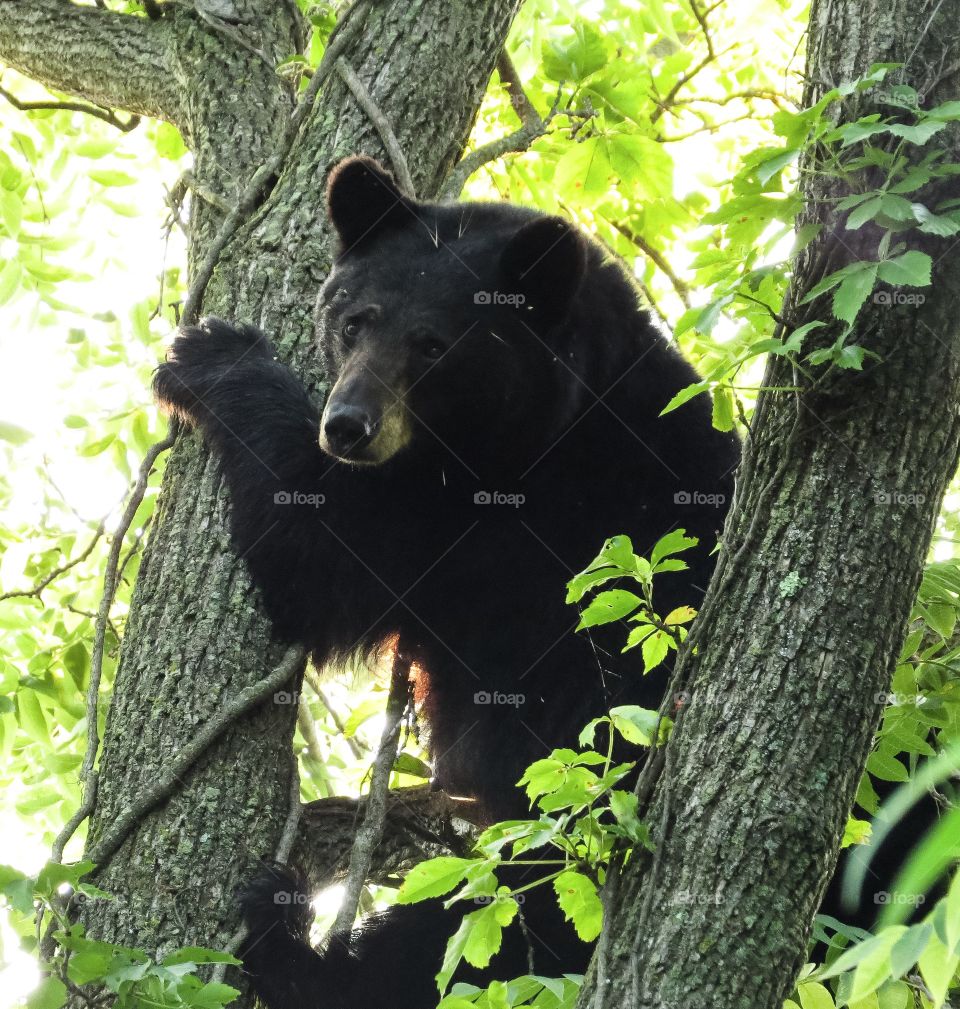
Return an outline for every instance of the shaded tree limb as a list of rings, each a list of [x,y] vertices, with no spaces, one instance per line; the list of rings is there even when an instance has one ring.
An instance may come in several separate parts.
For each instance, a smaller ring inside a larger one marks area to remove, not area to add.
[[[402,721],[410,698],[410,661],[398,649],[394,655],[390,690],[387,705],[385,723],[371,776],[370,789],[362,823],[357,831],[353,842],[343,899],[332,928],[332,933],[347,932],[351,929],[358,910],[361,891],[367,879],[374,851],[382,836],[387,809],[386,798],[390,774],[396,759]]]
[[[181,105],[181,95],[177,87],[171,57],[171,38],[168,18],[158,21],[118,13],[98,7],[82,6],[60,0],[0,0],[0,61],[54,90],[69,93],[101,107],[123,109],[138,115],[176,119]]]
[[[103,593],[95,620],[94,640],[91,658],[90,681],[87,688],[86,703],[87,736],[85,753],[79,776],[83,789],[83,801],[57,836],[52,847],[51,860],[61,862],[67,844],[80,825],[92,812],[96,804],[97,781],[95,765],[99,744],[98,715],[99,691],[102,673],[106,631],[109,625],[109,617],[120,575],[120,556],[125,536],[143,499],[156,458],[174,444],[178,426],[173,422],[166,437],[151,447],[146,454],[138,472],[137,481],[132,489],[113,537],[105,568]]]
[[[16,598],[35,598],[40,599],[42,592],[60,576],[80,564],[89,557],[104,534],[105,523],[102,519],[97,527],[91,540],[81,553],[69,561],[59,566],[28,589],[10,591],[0,595],[0,602]]]
[[[376,129],[387,151],[396,180],[401,190],[410,197],[416,197],[414,186],[404,154],[397,138],[389,122],[374,101],[363,83],[349,64],[343,57],[338,57],[336,64],[337,71],[362,109]]]
[[[319,66],[315,72],[308,87],[295,108],[275,150],[253,174],[234,207],[227,215],[198,267],[183,306],[182,325],[191,325],[197,321],[205,292],[224,249],[261,200],[268,185],[278,177],[300,130],[311,110],[321,87],[343,52],[360,31],[370,0],[357,0],[341,23],[339,30],[329,43]]]
[[[302,647],[295,646],[288,649],[279,666],[267,677],[239,692],[228,706],[220,710],[168,764],[162,777],[148,785],[115,819],[108,830],[88,849],[85,857],[96,863],[98,872],[124,841],[135,826],[155,807],[174,792],[177,784],[208,748],[227,728],[298,674],[306,657]]]
[[[689,291],[689,287],[673,269],[665,256],[654,247],[641,235],[628,226],[614,221],[610,221],[613,228],[634,245],[667,277],[685,307],[689,308],[691,304]]]
[[[0,94],[7,102],[20,111],[32,111],[47,110],[71,112],[78,112],[89,115],[113,126],[122,132],[130,132],[138,126],[141,120],[140,116],[133,114],[126,120],[120,120],[112,110],[80,102],[64,101],[22,101],[18,99],[6,89],[0,88]]]
[[[385,795],[386,810],[382,835],[373,850],[366,880],[378,884],[390,883],[423,859],[443,854],[467,855],[482,825],[476,821],[476,803],[451,797],[426,785],[390,790]],[[348,873],[356,824],[365,817],[369,796],[358,798],[334,797],[315,801],[304,806],[298,829],[298,838],[292,853],[292,861],[302,868],[314,888],[320,888],[344,877]]]
[[[506,88],[510,96],[511,105],[524,126],[534,129],[540,124],[541,119],[524,88],[514,65],[506,49],[500,55],[497,62],[497,69],[502,83]]]

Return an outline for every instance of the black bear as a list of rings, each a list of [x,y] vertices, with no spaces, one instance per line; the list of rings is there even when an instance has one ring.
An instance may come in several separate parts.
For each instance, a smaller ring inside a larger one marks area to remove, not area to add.
[[[473,798],[487,821],[525,814],[526,804],[515,784],[526,766],[559,745],[574,745],[585,722],[622,702],[658,708],[665,689],[664,670],[644,676],[637,652],[620,653],[628,631],[621,625],[575,634],[577,613],[563,601],[564,582],[593,558],[608,535],[626,533],[642,555],[675,527],[699,539],[684,571],[663,575],[653,600],[661,615],[682,604],[698,605],[709,578],[739,456],[737,438],[712,428],[710,402],[702,396],[661,418],[669,399],[699,376],[650,321],[624,268],[594,242],[559,218],[511,205],[472,203],[441,205],[409,200],[374,161],[353,157],[335,168],[328,185],[328,213],[340,243],[334,268],[321,293],[320,354],[333,384],[321,412],[260,331],[212,319],[179,335],[154,381],[159,401],[200,428],[220,458],[230,492],[235,550],[246,559],[279,635],[306,644],[318,664],[394,642],[422,671],[418,688],[436,783],[451,794]],[[437,1001],[433,977],[458,915],[435,904],[399,908],[319,955],[304,944],[304,907],[274,902],[274,891],[293,884],[268,874],[251,886],[244,905],[252,932],[243,959],[271,1009],[320,1006],[381,1007],[387,978],[394,1008],[426,1009]],[[539,974],[582,969],[589,951],[537,889],[524,909]],[[498,977],[527,972],[527,942],[522,936],[492,964]]]

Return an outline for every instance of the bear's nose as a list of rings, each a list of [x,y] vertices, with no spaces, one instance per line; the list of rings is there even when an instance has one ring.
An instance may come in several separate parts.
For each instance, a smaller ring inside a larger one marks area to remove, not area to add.
[[[366,446],[372,439],[377,429],[377,425],[364,410],[356,406],[346,404],[333,407],[329,412],[324,424],[324,435],[336,455],[349,456]]]

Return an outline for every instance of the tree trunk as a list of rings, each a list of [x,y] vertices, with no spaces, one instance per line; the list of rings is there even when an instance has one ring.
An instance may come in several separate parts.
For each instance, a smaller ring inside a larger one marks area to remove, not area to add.
[[[160,503],[134,595],[101,756],[99,794],[88,837],[88,852],[107,837],[122,812],[232,699],[277,668],[285,651],[272,637],[242,562],[231,554],[226,519],[229,506],[207,452],[195,435],[179,437],[168,463]],[[168,14],[156,21],[48,0],[0,0],[0,58],[48,85],[98,102],[169,119],[179,127],[194,154],[197,181],[233,205],[255,171],[277,148],[296,99],[272,69],[281,58],[302,48],[303,28],[294,2],[235,0],[240,26],[212,25],[184,5],[166,4]],[[238,925],[233,892],[256,858],[273,855],[290,806],[291,744],[297,706],[266,701],[235,723],[208,748],[164,803],[137,823],[96,881],[118,899],[88,904],[83,914],[91,935],[160,953],[188,943],[222,948]],[[224,249],[202,305],[205,312],[260,325],[274,338],[281,354],[318,386],[324,380],[311,353],[313,304],[330,262],[323,196],[326,173],[342,156],[363,151],[389,163],[381,138],[335,69],[322,86],[270,194]],[[360,21],[343,54],[395,132],[420,197],[431,197],[460,154],[514,14],[516,0],[413,0],[402,4],[360,3],[344,17]],[[191,268],[195,272],[223,222],[222,210],[194,196],[190,240]],[[303,662],[290,679],[295,690]]]
[[[881,710],[875,695],[888,689],[947,482],[955,470],[960,439],[960,368],[956,306],[960,297],[960,275],[947,256],[953,239],[921,245],[935,260],[934,282],[922,307],[866,304],[849,342],[865,346],[881,357],[857,371],[841,371],[815,390],[795,395],[765,394],[756,413],[720,561],[694,633],[697,651],[687,650],[676,673],[681,704],[648,816],[656,846],[655,855],[631,863],[610,889],[604,935],[578,1004],[593,1007],[779,1007],[792,988],[816,909],[835,864],[838,847]],[[960,33],[960,1],[921,5],[904,0],[814,0],[811,15],[806,77],[812,103],[828,88],[861,75],[875,62],[905,62],[902,79],[924,95],[924,108],[956,97]],[[876,258],[876,244],[849,254],[857,235],[821,209],[832,192],[823,174],[809,173],[803,183],[808,215],[825,223],[819,239],[805,254],[793,283],[793,306],[825,272],[855,258]],[[771,357],[764,385],[788,387],[796,382],[787,360]],[[873,112],[868,91],[843,107],[845,120]],[[936,137],[958,161],[958,133],[948,129]],[[830,307],[815,301],[809,318],[827,318]],[[941,80],[933,68],[953,67]]]

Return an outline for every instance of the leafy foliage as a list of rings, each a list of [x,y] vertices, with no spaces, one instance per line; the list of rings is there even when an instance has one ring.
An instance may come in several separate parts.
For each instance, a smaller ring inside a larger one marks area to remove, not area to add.
[[[793,81],[805,13],[803,2],[764,0],[751,5],[749,33],[736,6],[674,0],[573,2],[527,0],[507,46],[527,95],[540,117],[561,108],[550,130],[527,151],[486,165],[469,181],[468,197],[509,199],[573,218],[633,267],[648,304],[706,376],[666,406],[675,410],[700,392],[713,391],[715,424],[725,430],[750,417],[766,355],[789,356],[804,381],[818,368],[861,368],[871,349],[851,340],[859,313],[871,299],[909,305],[930,281],[929,243],[954,237],[960,227],[956,201],[931,206],[923,187],[957,170],[923,146],[960,116],[960,102],[929,109],[884,66],[800,111]],[[0,872],[11,919],[30,950],[34,904],[56,917],[62,884],[86,899],[102,899],[75,870],[43,868],[36,859],[78,805],[94,619],[117,506],[143,454],[164,429],[145,392],[183,291],[184,243],[163,202],[190,160],[180,135],[169,124],[145,123],[127,135],[73,111],[11,112],[0,121],[0,504],[0,629],[0,740],[4,831],[14,868]],[[480,839],[476,858],[426,863],[410,872],[396,899],[486,899],[452,943],[439,980],[443,988],[457,962],[486,963],[516,913],[516,895],[497,883],[497,869],[504,860],[548,852],[538,885],[553,887],[576,932],[587,939],[599,928],[597,896],[612,850],[650,843],[633,794],[619,786],[632,765],[612,762],[614,736],[637,746],[661,745],[671,725],[653,712],[623,707],[586,727],[579,750],[558,750],[529,769],[522,782],[531,803],[531,818],[490,828]],[[955,560],[960,498],[954,485],[939,522],[937,543],[897,670],[848,833],[850,844],[865,840],[878,807],[876,781],[919,782],[926,762],[950,750],[958,735],[960,569]],[[903,929],[891,904],[890,930],[860,946],[825,922],[818,934],[832,942],[827,963],[803,973],[793,1006],[898,1006],[941,1003],[957,969],[957,882],[922,924]],[[686,539],[679,533],[647,559],[616,536],[567,589],[585,628],[622,617],[635,625],[626,643],[650,671],[682,642],[693,611],[657,614],[652,577],[678,563]],[[54,1009],[64,1001],[64,984],[105,984],[119,1005],[222,1006],[231,993],[202,983],[195,970],[215,954],[195,950],[157,964],[140,952],[96,943],[60,921],[62,976],[49,976],[30,996],[29,1005]],[[341,681],[310,686],[297,698],[304,799],[359,792],[385,699],[383,680],[361,690]],[[857,255],[822,278],[796,319],[784,307],[797,256],[817,239],[819,225],[798,222],[797,178],[805,171],[830,171],[838,191],[830,209]],[[122,575],[108,626],[99,718],[107,706],[142,544],[154,511],[162,458],[124,541]],[[456,984],[442,1005],[561,1007],[575,1002],[578,980],[523,977],[482,992]],[[334,7],[298,0],[311,28],[307,50],[280,61],[276,71],[305,87],[335,24]],[[522,103],[495,74],[470,143],[475,146],[514,130]],[[951,813],[948,833],[926,839],[912,870],[919,879],[949,868],[957,818]],[[421,780],[431,772],[413,745],[396,764],[395,784]],[[51,98],[43,89],[6,70],[2,86],[22,100]],[[881,92],[883,111],[844,120],[847,100]],[[145,17],[139,0],[106,0],[112,9]]]

